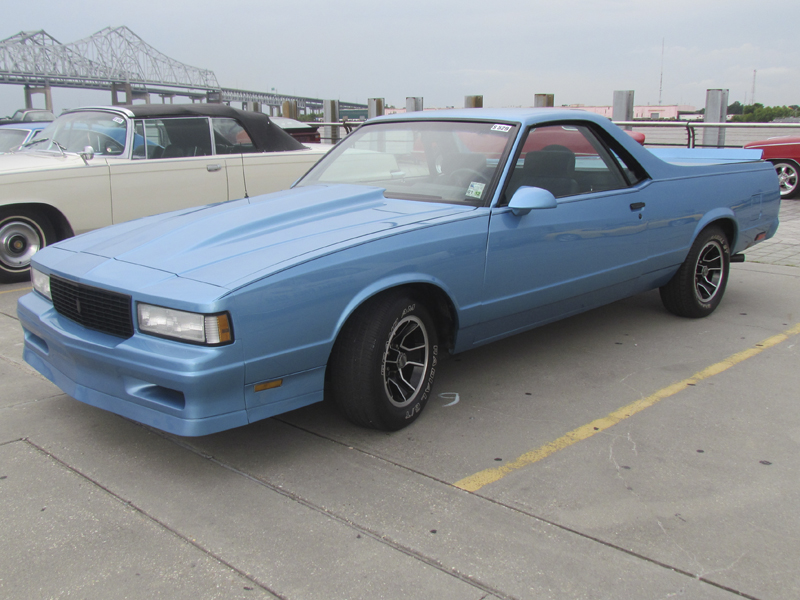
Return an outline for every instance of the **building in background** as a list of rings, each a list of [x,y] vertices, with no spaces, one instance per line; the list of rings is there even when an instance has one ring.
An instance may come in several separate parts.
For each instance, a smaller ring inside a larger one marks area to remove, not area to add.
[[[694,120],[701,119],[702,115],[697,113],[697,109],[693,106],[687,105],[647,105],[643,106],[634,106],[634,113],[633,118],[636,120]],[[568,105],[569,108],[577,108],[607,117],[612,118],[613,106],[587,106],[579,104]]]

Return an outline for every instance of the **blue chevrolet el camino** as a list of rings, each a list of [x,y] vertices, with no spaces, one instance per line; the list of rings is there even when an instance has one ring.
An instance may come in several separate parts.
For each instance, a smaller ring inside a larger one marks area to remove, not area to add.
[[[646,150],[606,119],[580,111],[553,109],[505,110],[475,109],[416,113],[373,119],[345,139],[288,191],[153,216],[91,232],[42,249],[32,258],[34,291],[19,300],[18,311],[25,335],[24,359],[73,398],[175,434],[197,436],[237,427],[322,400],[327,393],[353,423],[395,431],[415,421],[430,397],[440,358],[657,287],[667,310],[692,319],[709,315],[721,301],[733,262],[744,260],[743,250],[776,233],[780,198],[775,170],[752,150]]]

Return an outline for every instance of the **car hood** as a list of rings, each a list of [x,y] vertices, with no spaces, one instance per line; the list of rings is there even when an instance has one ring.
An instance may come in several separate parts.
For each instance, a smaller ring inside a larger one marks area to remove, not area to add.
[[[233,290],[254,280],[317,257],[394,232],[419,227],[431,222],[473,212],[475,207],[392,199],[383,197],[384,189],[349,185],[303,187],[257,197],[149,217],[91,232],[59,243],[60,248],[156,269],[189,279]]]
[[[745,148],[752,148],[787,145],[800,144],[800,137],[794,136],[784,136],[782,137],[777,137],[758,141],[750,142],[744,145]]]
[[[85,165],[84,161],[77,154],[69,153],[64,154],[53,152],[35,152],[26,151],[22,152],[8,153],[0,155],[0,174],[20,173],[32,171],[49,170],[55,169],[80,167]]]

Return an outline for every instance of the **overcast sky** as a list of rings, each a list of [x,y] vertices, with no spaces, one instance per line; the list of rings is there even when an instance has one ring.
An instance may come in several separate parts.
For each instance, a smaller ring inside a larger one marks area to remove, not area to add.
[[[221,86],[245,89],[366,103],[369,97],[383,97],[388,105],[405,106],[406,96],[423,96],[425,107],[463,106],[465,95],[482,94],[485,106],[532,106],[535,93],[553,93],[557,104],[611,105],[614,90],[635,90],[635,104],[688,104],[703,108],[707,88],[730,89],[729,101],[752,102],[753,72],[757,70],[755,100],[766,105],[800,104],[800,44],[796,43],[797,32],[786,12],[744,0],[557,0],[404,0],[276,1],[138,0],[134,2],[38,0],[3,4],[0,40],[22,31],[44,30],[62,43],[78,41],[108,26],[127,26],[147,43],[178,61],[214,71]],[[86,104],[110,104],[110,94],[53,89],[55,110]],[[0,115],[8,114],[25,103],[22,86],[0,85]],[[43,96],[36,97],[36,106],[43,106]]]

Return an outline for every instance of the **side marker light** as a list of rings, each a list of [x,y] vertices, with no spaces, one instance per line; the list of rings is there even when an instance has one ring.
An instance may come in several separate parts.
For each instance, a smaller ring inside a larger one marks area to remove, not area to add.
[[[255,385],[254,390],[256,392],[264,391],[269,389],[273,389],[282,386],[282,379],[272,380],[274,381],[263,382]]]

